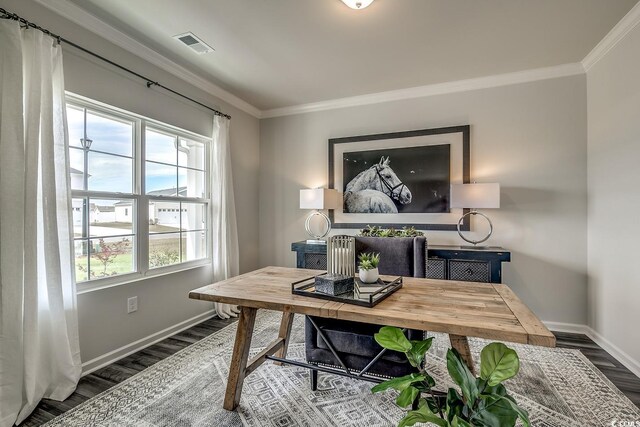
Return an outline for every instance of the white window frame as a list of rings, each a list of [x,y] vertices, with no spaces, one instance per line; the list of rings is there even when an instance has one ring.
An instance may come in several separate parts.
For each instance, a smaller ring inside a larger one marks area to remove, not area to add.
[[[80,294],[100,289],[111,287],[209,265],[212,261],[211,206],[210,186],[211,170],[211,138],[155,120],[72,93],[66,92],[65,107],[69,105],[90,110],[134,123],[133,160],[133,194],[85,190],[71,190],[72,198],[127,198],[136,201],[131,211],[136,218],[132,225],[134,239],[134,272],[108,277],[95,279],[77,283],[77,293]],[[147,127],[171,134],[181,138],[204,144],[205,166],[205,192],[203,198],[172,196],[147,196],[145,186],[145,142],[145,132]],[[206,204],[206,258],[183,262],[161,267],[149,269],[149,199],[173,202],[202,203]],[[74,238],[72,231],[72,248]]]

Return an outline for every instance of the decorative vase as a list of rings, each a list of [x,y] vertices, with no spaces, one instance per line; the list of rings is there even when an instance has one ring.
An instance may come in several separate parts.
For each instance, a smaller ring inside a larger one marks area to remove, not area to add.
[[[367,270],[360,268],[359,271],[359,276],[360,280],[364,283],[372,283],[376,282],[379,278],[379,273],[378,268],[371,269]]]

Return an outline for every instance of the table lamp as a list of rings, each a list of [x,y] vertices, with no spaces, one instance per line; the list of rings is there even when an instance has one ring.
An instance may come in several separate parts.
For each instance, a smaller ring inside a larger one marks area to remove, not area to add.
[[[300,189],[300,209],[312,209],[313,211],[308,216],[305,222],[305,229],[312,238],[307,240],[306,243],[319,244],[326,244],[326,241],[321,239],[328,234],[331,229],[331,222],[328,216],[319,210],[326,209],[338,209],[341,205],[341,200],[339,192],[334,189],[317,188],[315,189]],[[322,234],[317,234],[312,231],[310,226],[311,220],[316,216],[320,216],[326,221],[326,231]]]
[[[471,210],[462,216],[458,222],[457,227],[458,233],[463,240],[472,244],[475,249],[479,243],[483,243],[491,236],[493,229],[492,223],[486,215],[476,210],[479,209],[500,208],[500,187],[499,183],[475,183],[471,184],[451,184],[451,196],[450,208],[470,208]],[[473,216],[478,215],[484,217],[487,221],[490,227],[489,232],[484,238],[477,240],[468,239],[462,233],[461,226],[466,216]]]

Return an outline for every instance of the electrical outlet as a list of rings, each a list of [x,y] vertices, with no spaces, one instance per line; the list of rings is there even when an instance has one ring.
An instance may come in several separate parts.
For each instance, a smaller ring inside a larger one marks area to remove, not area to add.
[[[138,310],[138,303],[137,296],[132,297],[128,298],[127,303],[127,309],[128,313],[132,313]]]

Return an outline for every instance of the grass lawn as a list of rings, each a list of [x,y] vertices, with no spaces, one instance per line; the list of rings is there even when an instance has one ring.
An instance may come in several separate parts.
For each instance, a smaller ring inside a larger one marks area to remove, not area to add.
[[[130,252],[128,253],[120,254],[114,257],[112,262],[107,264],[106,271],[103,263],[98,260],[94,255],[91,259],[91,270],[94,274],[94,278],[104,277],[121,274],[129,273],[133,271],[133,256]],[[77,256],[75,260],[76,282],[87,281],[87,274],[86,270],[87,264],[87,256]],[[81,270],[84,266],[85,271]]]
[[[166,238],[152,238],[149,243],[150,262],[152,268],[174,264],[180,262],[179,255],[179,249],[180,239],[176,236]],[[129,248],[126,252],[115,255],[106,266],[99,260],[96,254],[92,255],[90,262],[90,270],[94,273],[92,277],[97,278],[113,276],[133,272],[134,266],[132,248]],[[87,255],[81,255],[75,257],[75,265],[76,281],[80,282],[88,280],[87,273]],[[186,253],[186,239],[182,239],[182,252]]]

